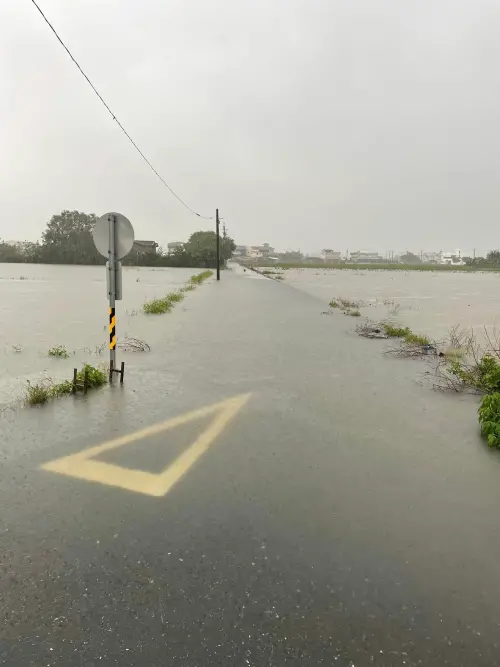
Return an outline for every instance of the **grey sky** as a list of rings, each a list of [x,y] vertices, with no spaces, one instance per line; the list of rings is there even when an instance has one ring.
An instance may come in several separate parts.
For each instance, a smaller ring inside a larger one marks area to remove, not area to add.
[[[267,242],[281,248],[446,249],[499,247],[500,205],[500,40],[500,3],[494,0],[150,0],[40,0],[41,6],[115,113],[176,192],[200,213],[211,215],[218,205],[237,243]],[[100,214],[116,209],[131,218],[138,237],[167,241],[186,238],[193,231],[209,224],[189,214],[156,179],[130,145],[89,88],[29,0],[2,0],[0,7],[0,141],[1,151],[0,198],[2,205],[0,236],[6,239],[37,239],[51,215],[67,207]]]

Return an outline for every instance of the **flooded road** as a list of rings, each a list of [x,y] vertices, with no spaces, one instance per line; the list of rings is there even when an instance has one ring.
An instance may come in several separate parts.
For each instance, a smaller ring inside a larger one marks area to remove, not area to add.
[[[94,667],[98,665],[188,667],[238,665],[280,667],[498,667],[500,663],[500,535],[495,520],[500,500],[500,456],[485,446],[478,434],[475,397],[437,394],[414,383],[417,362],[386,357],[375,342],[353,336],[351,317],[323,317],[320,301],[288,285],[234,271],[188,295],[186,308],[158,318],[157,342],[151,354],[130,356],[125,384],[0,416],[0,506],[0,663],[13,667]]]
[[[500,325],[500,273],[476,273],[433,271],[405,271],[310,269],[289,269],[284,272],[287,283],[323,300],[326,306],[332,298],[338,297],[366,302],[367,306],[360,309],[363,316],[375,319],[393,318],[417,332],[427,334],[436,339],[441,339],[456,325],[474,330],[479,339],[483,336],[484,327],[491,331]]]
[[[42,377],[65,379],[71,377],[73,368],[87,362],[96,365],[101,362],[107,362],[108,323],[105,267],[96,266],[75,266],[16,264],[0,264],[0,406],[10,403],[15,396],[20,395],[28,380],[36,380]],[[118,339],[123,341],[127,335],[144,340],[155,350],[168,333],[168,328],[154,316],[145,316],[142,307],[144,302],[159,297],[182,286],[196,270],[191,269],[150,268],[123,267],[123,300],[117,303]],[[48,349],[62,344],[71,356],[67,359],[48,357]],[[178,308],[187,308],[186,299]]]

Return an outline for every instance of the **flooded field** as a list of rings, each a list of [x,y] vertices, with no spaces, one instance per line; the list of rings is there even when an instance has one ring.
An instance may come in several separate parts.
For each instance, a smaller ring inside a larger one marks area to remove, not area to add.
[[[338,297],[365,302],[365,306],[359,309],[363,316],[375,319],[392,318],[419,333],[423,333],[440,340],[456,325],[472,329],[480,339],[484,336],[484,326],[491,332],[496,327],[500,328],[500,273],[434,272],[405,271],[289,269],[285,272],[286,283],[317,297],[323,301],[325,309],[332,298]]]
[[[101,266],[77,266],[0,264],[0,406],[8,404],[21,394],[27,380],[48,376],[54,379],[69,379],[73,368],[87,361],[95,365],[107,361],[107,300],[105,268]],[[119,341],[126,336],[137,337],[148,342],[154,348],[166,337],[174,323],[171,317],[168,327],[165,318],[143,315],[142,306],[145,301],[162,296],[184,284],[196,270],[190,269],[123,267],[123,300],[117,303],[117,330]],[[48,349],[62,344],[71,356],[67,359],[48,357]],[[176,307],[184,308],[187,300]]]

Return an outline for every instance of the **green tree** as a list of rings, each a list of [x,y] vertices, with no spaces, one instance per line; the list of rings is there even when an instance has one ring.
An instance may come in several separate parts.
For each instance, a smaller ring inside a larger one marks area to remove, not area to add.
[[[400,259],[402,264],[420,264],[422,263],[420,257],[419,257],[413,253],[409,252],[407,252],[403,255],[402,255]]]
[[[303,261],[303,254],[298,250],[296,251],[287,251],[284,253],[279,254],[279,259],[285,262]]]
[[[487,255],[486,259],[489,264],[493,266],[500,266],[500,251],[496,250],[492,251],[490,251]]]
[[[96,214],[87,214],[77,211],[64,210],[61,214],[52,216],[42,236],[41,261],[52,263],[83,264],[100,264],[105,261],[96,250],[93,242],[92,231],[97,219]]]
[[[18,245],[14,245],[1,241],[0,242],[0,263],[14,263],[23,262],[23,256]]]
[[[193,262],[192,266],[213,267],[216,265],[216,233],[213,231],[199,231],[192,234],[184,247],[184,252],[191,256]],[[230,259],[235,248],[234,240],[226,234],[221,238],[220,249],[220,254],[221,264],[225,265],[228,259]]]

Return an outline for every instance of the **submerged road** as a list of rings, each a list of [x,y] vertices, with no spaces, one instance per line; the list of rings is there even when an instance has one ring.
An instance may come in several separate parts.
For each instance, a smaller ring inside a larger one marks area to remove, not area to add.
[[[194,291],[165,321],[165,344],[148,354],[127,355],[126,385],[2,416],[0,438],[0,664],[12,667],[165,667],[321,665],[348,667],[438,666],[475,667],[500,665],[500,535],[497,519],[500,502],[500,456],[486,448],[478,437],[474,398],[438,395],[414,382],[423,366],[382,356],[384,342],[356,339],[350,317],[320,315],[326,304],[285,285],[236,269]]]

